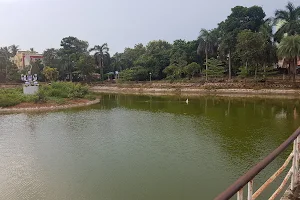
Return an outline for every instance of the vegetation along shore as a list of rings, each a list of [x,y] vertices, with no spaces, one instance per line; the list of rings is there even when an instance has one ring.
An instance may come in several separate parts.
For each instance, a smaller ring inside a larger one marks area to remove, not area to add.
[[[90,47],[88,42],[73,36],[64,37],[60,42],[60,48],[53,48],[45,49],[43,53],[39,54],[32,48],[28,51],[21,51],[18,45],[5,46],[0,48],[0,82],[7,85],[0,90],[0,107],[9,107],[27,103],[53,103],[57,105],[68,103],[75,99],[95,99],[85,84],[91,84],[91,91],[100,92],[169,94],[169,93],[192,94],[198,95],[215,93],[254,94],[299,95],[300,51],[300,6],[288,2],[285,8],[280,8],[274,11],[274,16],[266,16],[262,7],[254,5],[250,7],[238,6],[231,9],[231,13],[212,30],[200,29],[198,37],[191,41],[179,39],[171,43],[164,40],[154,40],[145,45],[140,43],[132,47],[125,48],[123,52],[117,52],[111,56],[107,43]],[[35,95],[24,96],[20,87],[8,89],[10,83],[21,85],[20,76],[29,71],[33,74],[37,74],[38,80],[41,84],[39,92]]]

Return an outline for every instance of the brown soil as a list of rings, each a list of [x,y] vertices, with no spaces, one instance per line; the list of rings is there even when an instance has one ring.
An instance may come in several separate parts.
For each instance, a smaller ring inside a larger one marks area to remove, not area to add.
[[[76,100],[69,100],[65,102],[67,103],[62,104],[58,104],[54,102],[38,103],[28,103],[30,102],[21,103],[17,105],[9,107],[7,108],[33,108],[50,107],[65,105],[75,104],[82,103],[86,103],[90,102],[89,100],[85,99],[78,99]]]
[[[97,99],[93,101],[90,101],[86,99],[78,99],[76,100],[69,100],[64,104],[58,104],[53,102],[41,103],[22,103],[15,106],[4,108],[0,108],[0,113],[20,112],[43,111],[57,110],[64,109],[78,107],[87,106],[98,103],[101,100]]]

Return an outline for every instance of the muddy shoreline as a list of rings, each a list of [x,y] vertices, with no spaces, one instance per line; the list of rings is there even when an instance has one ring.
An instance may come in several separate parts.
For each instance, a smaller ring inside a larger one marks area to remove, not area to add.
[[[195,97],[200,96],[209,96],[209,95],[225,97],[237,97],[239,98],[248,97],[271,98],[294,99],[300,99],[300,89],[241,89],[237,88],[231,89],[208,89],[192,87],[148,87],[144,85],[99,85],[90,87],[90,91],[97,93],[123,94],[143,95],[162,96],[191,96]]]
[[[88,101],[73,103],[67,103],[63,105],[59,105],[47,104],[48,103],[42,104],[33,104],[30,106],[21,107],[18,105],[17,105],[13,107],[4,108],[0,108],[0,114],[3,113],[13,113],[32,112],[37,112],[50,111],[61,110],[65,109],[81,107],[88,106],[99,103],[100,101],[100,99],[95,99],[97,100],[90,101],[86,100]]]

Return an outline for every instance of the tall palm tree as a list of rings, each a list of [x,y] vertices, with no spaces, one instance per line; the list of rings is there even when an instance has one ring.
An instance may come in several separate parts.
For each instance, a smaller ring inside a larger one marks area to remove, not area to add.
[[[217,45],[217,41],[218,39],[216,35],[213,31],[204,29],[201,29],[199,37],[198,36],[199,43],[197,51],[198,55],[199,54],[202,52],[206,53],[205,54],[206,76],[206,82],[208,79],[208,73],[207,75],[208,67],[208,56],[209,54],[214,52]]]
[[[35,52],[34,48],[30,48],[30,50],[33,54]]]
[[[98,68],[100,68],[101,80],[103,80],[103,73],[104,63],[105,57],[106,59],[109,55],[109,49],[107,43],[105,43],[100,46],[101,45],[96,45],[88,51],[92,52],[96,52],[94,54],[95,62]]]
[[[299,34],[300,34],[300,6],[296,7],[295,7],[293,3],[289,2],[288,3],[286,7],[286,10],[276,10],[275,13],[275,18],[274,20],[276,25],[281,25],[281,26],[277,31],[275,35],[275,39],[278,41],[279,41],[283,38],[284,34],[292,35]]]
[[[17,45],[12,45],[8,47],[10,48],[9,49],[12,56],[13,57],[16,55],[19,49],[19,46]]]
[[[295,84],[295,79],[297,67],[297,61],[300,56],[300,35],[294,35],[292,36],[288,36],[283,38],[280,43],[278,49],[278,53],[279,57],[287,59],[290,63],[291,68],[292,68],[293,77],[293,81]]]

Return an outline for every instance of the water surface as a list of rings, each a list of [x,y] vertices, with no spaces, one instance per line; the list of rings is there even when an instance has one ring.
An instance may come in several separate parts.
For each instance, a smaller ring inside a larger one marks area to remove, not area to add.
[[[205,97],[189,99],[189,105],[181,97],[158,97],[115,95],[104,95],[100,103],[91,107],[58,112],[27,114],[14,114],[0,115],[0,199],[71,199],[75,200],[84,199],[106,199],[110,200],[137,199],[212,199],[253,165],[269,153],[285,140],[300,124],[299,116],[300,106],[299,100],[241,99],[224,99],[213,97]],[[255,189],[272,174],[284,161],[289,152],[285,152],[255,179]],[[266,195],[271,193],[267,190]]]

